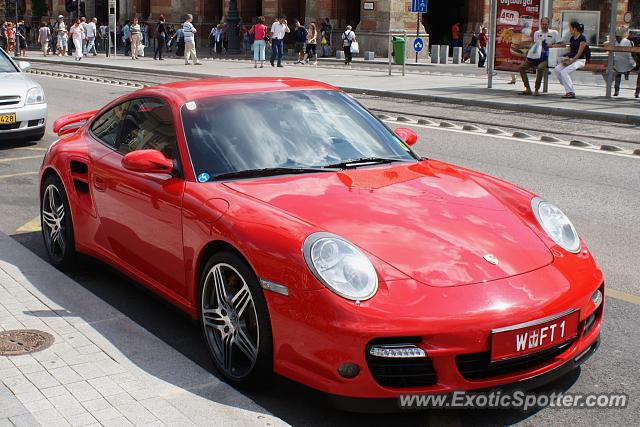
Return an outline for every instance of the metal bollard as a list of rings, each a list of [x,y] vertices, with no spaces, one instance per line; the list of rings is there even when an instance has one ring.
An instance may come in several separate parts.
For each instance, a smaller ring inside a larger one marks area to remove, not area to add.
[[[462,52],[463,48],[461,47],[454,47],[453,50],[453,62],[454,64],[458,64],[462,63]]]
[[[440,45],[432,45],[431,50],[431,63],[433,64],[437,64],[439,63],[440,51]]]
[[[469,56],[470,64],[476,64],[477,62],[478,56],[478,52],[476,47],[470,47],[469,50]]]
[[[439,63],[442,64],[447,64],[448,55],[449,47],[448,45],[442,45],[440,46],[439,59]]]

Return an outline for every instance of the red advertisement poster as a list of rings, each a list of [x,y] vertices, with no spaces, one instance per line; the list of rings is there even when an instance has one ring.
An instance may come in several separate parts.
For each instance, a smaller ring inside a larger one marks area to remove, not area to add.
[[[539,28],[540,8],[541,0],[497,0],[496,39],[495,62],[494,69],[506,71],[516,71],[521,63],[525,60],[528,50],[532,43],[534,32]]]

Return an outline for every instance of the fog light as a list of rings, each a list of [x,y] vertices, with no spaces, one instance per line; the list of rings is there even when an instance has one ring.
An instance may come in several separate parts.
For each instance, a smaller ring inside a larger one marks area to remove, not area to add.
[[[602,298],[602,294],[600,290],[596,290],[592,295],[591,299],[595,307],[598,308],[602,302],[603,296]]]
[[[45,123],[45,119],[43,118],[44,119],[40,119],[38,122],[39,125],[41,125]]]
[[[359,368],[356,364],[350,363],[344,363],[338,368],[338,372],[342,377],[347,378],[353,378],[359,374]]]
[[[413,358],[426,357],[426,352],[414,345],[410,344],[394,344],[392,345],[375,345],[370,348],[369,352],[372,356],[388,358]]]

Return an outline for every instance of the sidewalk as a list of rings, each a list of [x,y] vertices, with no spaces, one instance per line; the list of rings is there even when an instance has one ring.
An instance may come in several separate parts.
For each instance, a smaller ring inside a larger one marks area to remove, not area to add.
[[[0,356],[0,426],[79,426],[83,425],[128,426],[134,425],[157,426],[165,425],[178,426],[276,426],[287,425],[254,402],[194,363],[6,235],[0,233],[0,332],[19,329],[34,329],[51,334],[55,340],[49,348],[31,354],[16,356]]]
[[[186,77],[239,77],[270,76],[306,78],[326,82],[349,92],[418,100],[532,113],[556,115],[574,118],[606,121],[636,125],[640,125],[640,101],[632,97],[631,84],[635,85],[635,75],[628,81],[623,81],[622,96],[611,99],[604,98],[604,84],[595,84],[601,77],[584,72],[585,76],[578,75],[576,87],[578,99],[566,100],[559,98],[564,89],[551,77],[549,87],[549,93],[539,97],[526,97],[519,95],[522,84],[508,85],[509,75],[500,74],[494,78],[494,89],[487,89],[487,76],[478,73],[476,66],[459,65],[460,73],[454,74],[452,65],[432,66],[426,64],[422,67],[433,67],[434,73],[409,73],[405,76],[400,76],[400,66],[394,66],[393,76],[389,76],[383,67],[346,66],[327,61],[320,62],[318,67],[288,64],[285,68],[272,68],[267,61],[265,69],[254,69],[251,61],[232,59],[203,59],[204,66],[185,66],[182,59],[168,59],[164,61],[155,61],[151,58],[142,58],[137,61],[121,56],[107,58],[103,56],[85,58],[80,64],[71,57],[39,57],[31,55],[25,59],[34,63],[68,64],[72,66],[95,67],[127,71],[143,71],[169,75],[182,75]],[[579,79],[586,79],[586,84],[579,84]]]

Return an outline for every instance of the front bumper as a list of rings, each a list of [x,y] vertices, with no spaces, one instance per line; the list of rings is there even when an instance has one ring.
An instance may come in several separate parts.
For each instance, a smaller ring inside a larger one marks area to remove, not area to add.
[[[9,125],[0,125],[0,140],[10,140],[28,138],[34,137],[43,133],[46,128],[47,110],[48,112],[47,103],[39,104],[25,106],[20,106],[15,108],[7,107],[0,109],[0,114],[5,114],[16,113],[16,123]]]
[[[602,273],[587,259],[581,268],[573,268],[570,275],[562,272],[561,261],[535,271],[506,279],[474,285],[445,288],[435,288],[410,280],[382,283],[377,296],[359,305],[339,298],[327,290],[291,292],[288,297],[266,292],[274,335],[274,368],[277,373],[329,394],[345,397],[374,399],[395,398],[404,394],[450,393],[459,390],[476,390],[500,387],[535,379],[560,368],[595,351],[593,345],[600,333],[604,302],[597,309],[590,298],[598,288],[604,294]],[[577,337],[573,341],[540,359],[505,370],[490,370],[476,377],[464,374],[459,357],[475,356],[482,368],[482,357],[488,358],[490,347],[490,330],[539,319],[570,309],[580,310],[580,320]],[[384,386],[372,371],[371,361],[367,360],[366,349],[373,341],[390,340],[403,341],[408,337],[427,353],[436,379],[427,385]],[[357,365],[360,373],[351,379],[338,374],[338,368],[345,363]],[[301,312],[293,307],[303,307]]]

